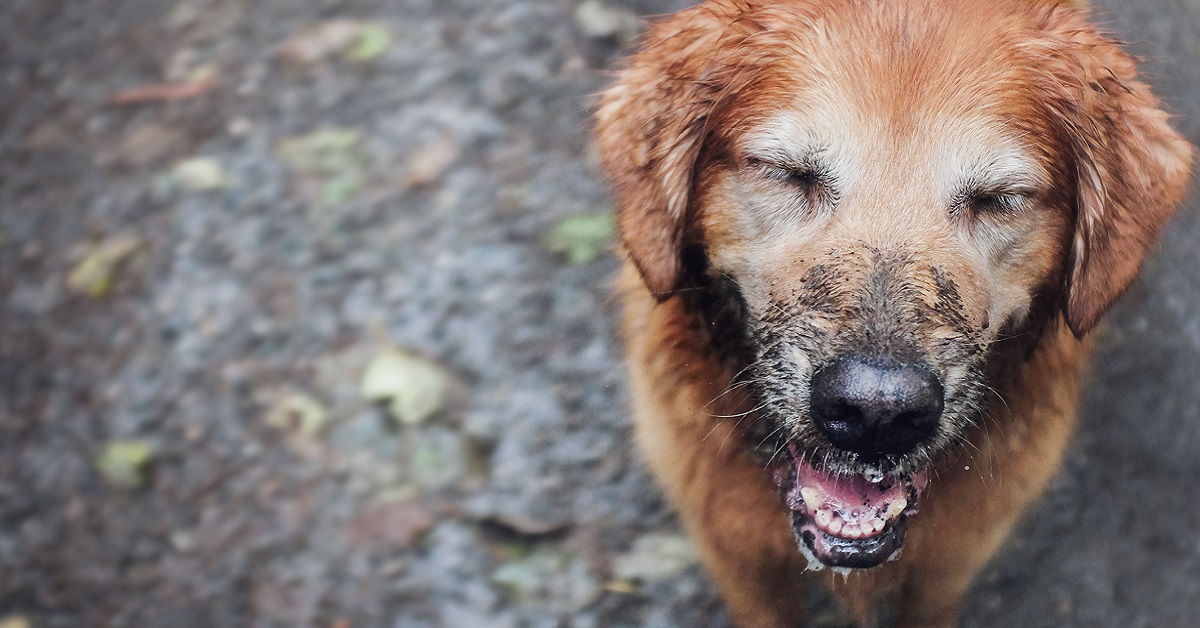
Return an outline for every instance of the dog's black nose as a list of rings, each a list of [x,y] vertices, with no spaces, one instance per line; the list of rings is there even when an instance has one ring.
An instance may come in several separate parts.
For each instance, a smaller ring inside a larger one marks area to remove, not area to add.
[[[907,453],[933,433],[944,407],[943,388],[938,376],[927,367],[899,362],[892,359],[855,355],[837,360],[818,371],[811,381],[811,410],[814,421],[834,446],[857,453],[868,462],[885,456]]]

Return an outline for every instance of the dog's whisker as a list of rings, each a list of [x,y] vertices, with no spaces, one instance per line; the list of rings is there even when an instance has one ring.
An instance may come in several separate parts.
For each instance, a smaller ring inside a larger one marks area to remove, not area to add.
[[[725,415],[705,413],[705,416],[718,419],[730,419],[743,417],[760,410],[766,407],[767,403],[764,402],[750,409],[743,412]]]
[[[707,408],[727,394],[733,391],[752,384],[760,383],[759,378],[739,379],[741,376],[752,368],[762,363],[762,357],[749,364],[743,368],[730,379],[730,383],[718,394],[711,400],[702,407]]]

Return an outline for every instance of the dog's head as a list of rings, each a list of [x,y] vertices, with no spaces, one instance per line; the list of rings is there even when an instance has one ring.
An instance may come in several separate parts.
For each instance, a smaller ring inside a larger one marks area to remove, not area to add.
[[[998,347],[1012,337],[1031,339],[1063,318],[1077,336],[1087,332],[1136,275],[1142,257],[1184,193],[1192,148],[1171,127],[1148,88],[1135,77],[1135,61],[1087,23],[1080,11],[1051,2],[893,0],[876,2],[712,0],[656,25],[640,53],[603,98],[598,115],[599,147],[619,197],[622,243],[650,291],[660,298],[693,298],[697,317],[736,319],[712,338],[713,345],[738,345],[743,374],[776,457],[771,469],[792,512],[797,537],[825,565],[860,567],[876,566],[896,553],[932,464],[983,418]]]

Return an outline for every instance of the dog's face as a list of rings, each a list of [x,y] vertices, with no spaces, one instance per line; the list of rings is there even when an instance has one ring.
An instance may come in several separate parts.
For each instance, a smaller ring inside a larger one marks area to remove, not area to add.
[[[1029,2],[729,2],[708,3],[657,27],[643,52],[601,103],[600,146],[621,198],[622,240],[650,290],[661,297],[707,291],[724,300],[696,299],[698,318],[735,318],[729,337],[713,334],[713,345],[735,344],[740,376],[755,403],[755,443],[766,443],[768,467],[781,490],[800,544],[824,565],[870,567],[895,556],[933,464],[950,448],[959,446],[988,410],[998,348],[1010,338],[1033,338],[1061,315],[1078,335],[1087,331],[1131,280],[1145,251],[1183,192],[1191,149],[1168,125],[1145,86],[1135,80],[1133,62],[1068,8]]]

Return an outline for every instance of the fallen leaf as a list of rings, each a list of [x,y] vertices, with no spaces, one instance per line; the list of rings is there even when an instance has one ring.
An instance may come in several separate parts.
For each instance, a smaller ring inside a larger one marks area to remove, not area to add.
[[[616,221],[611,212],[597,212],[568,217],[557,224],[543,237],[543,244],[551,251],[565,255],[568,262],[574,265],[586,264],[596,259],[607,247],[615,231]]]
[[[358,129],[335,127],[324,127],[298,137],[284,139],[277,144],[275,151],[277,156],[291,167],[306,174],[336,175],[345,170],[355,167],[363,157],[362,149],[363,133]]]
[[[170,12],[165,15],[163,25],[172,31],[171,36],[178,40],[193,43],[228,41],[233,37],[232,32],[238,25],[243,23],[243,16],[247,9],[247,4],[239,1],[223,0],[177,0]]]
[[[111,289],[121,268],[142,246],[141,240],[130,234],[116,234],[92,246],[68,274],[66,283],[69,290],[78,294],[97,298],[105,296]]]
[[[345,58],[350,61],[361,63],[372,61],[383,55],[391,48],[393,41],[391,33],[384,25],[377,23],[362,23],[355,35],[353,44],[345,51]]]
[[[129,440],[131,441],[113,441],[107,444],[96,461],[97,468],[106,481],[113,485],[131,488],[141,487],[146,482],[148,469],[153,457],[153,449],[149,444],[143,441]]]
[[[436,524],[435,514],[428,508],[416,502],[389,502],[373,505],[361,511],[349,523],[347,533],[351,544],[360,547],[380,544],[397,549],[408,547]]]
[[[114,95],[109,101],[111,105],[122,106],[156,102],[167,102],[191,99],[204,95],[216,87],[219,82],[219,71],[213,66],[205,66],[194,73],[190,79],[184,82],[147,84],[123,90]]]
[[[560,532],[569,527],[571,522],[566,520],[552,520],[542,519],[524,512],[494,512],[484,517],[483,521],[509,529],[518,534],[526,536],[543,536]]]
[[[447,488],[461,481],[470,473],[468,444],[465,437],[458,431],[442,429],[428,429],[410,439],[414,447],[407,452],[407,471],[416,485],[431,492]]]
[[[315,437],[323,430],[327,423],[328,413],[323,404],[312,396],[300,391],[288,391],[279,395],[269,409],[265,418],[266,422],[276,428],[293,432],[305,437]]]
[[[335,19],[312,25],[291,35],[277,47],[277,54],[286,61],[298,64],[311,64],[325,59],[344,50],[354,43],[361,28],[361,22],[344,19]]]
[[[633,582],[626,580],[616,580],[606,584],[603,588],[607,591],[620,594],[634,594],[639,590]]]
[[[320,198],[321,202],[328,206],[337,205],[348,201],[357,195],[361,188],[362,183],[359,175],[353,172],[344,172],[326,181],[321,187]]]
[[[688,539],[679,534],[649,534],[637,539],[630,551],[613,559],[613,575],[618,580],[649,582],[659,582],[672,579],[697,562],[698,556],[696,549]]]
[[[394,419],[403,424],[419,424],[429,419],[443,408],[449,389],[449,377],[441,368],[424,359],[393,349],[379,354],[367,365],[360,384],[361,395],[373,401],[383,401],[388,403],[389,412]]]
[[[628,10],[612,6],[600,0],[585,0],[577,6],[574,15],[574,20],[581,33],[590,39],[597,40],[611,39],[623,46],[633,43],[641,29],[640,21],[636,14]]]
[[[316,180],[307,188],[314,191],[318,205],[328,207],[343,203],[358,195],[367,179],[370,162],[370,156],[363,143],[364,136],[361,130],[350,128],[324,127],[301,136],[281,140],[276,146],[275,152],[278,157],[299,173]]]
[[[442,177],[445,173],[457,160],[460,154],[460,148],[457,142],[451,136],[442,136],[417,149],[409,158],[404,169],[404,173],[402,185],[409,189],[419,188],[430,184]]]
[[[561,549],[547,548],[503,564],[492,573],[492,581],[505,587],[517,598],[538,600],[558,612],[574,612],[593,601],[600,590],[585,561]]]
[[[186,188],[197,191],[209,191],[227,188],[230,184],[229,178],[220,162],[213,158],[207,157],[193,157],[177,164],[171,171],[171,178],[180,185]]]
[[[163,161],[175,155],[190,142],[186,131],[181,128],[152,121],[143,124],[124,135],[117,143],[102,150],[97,158],[100,164],[107,166],[119,166],[136,169],[149,168],[160,168]]]
[[[77,129],[73,129],[70,123],[57,117],[46,119],[34,127],[27,135],[23,145],[27,149],[33,151],[53,150],[72,146],[81,134]]]
[[[527,559],[509,561],[497,568],[492,575],[492,580],[508,589],[520,598],[529,596],[538,589],[545,577],[541,572],[546,570],[546,566],[540,563],[545,561],[535,561]]]

